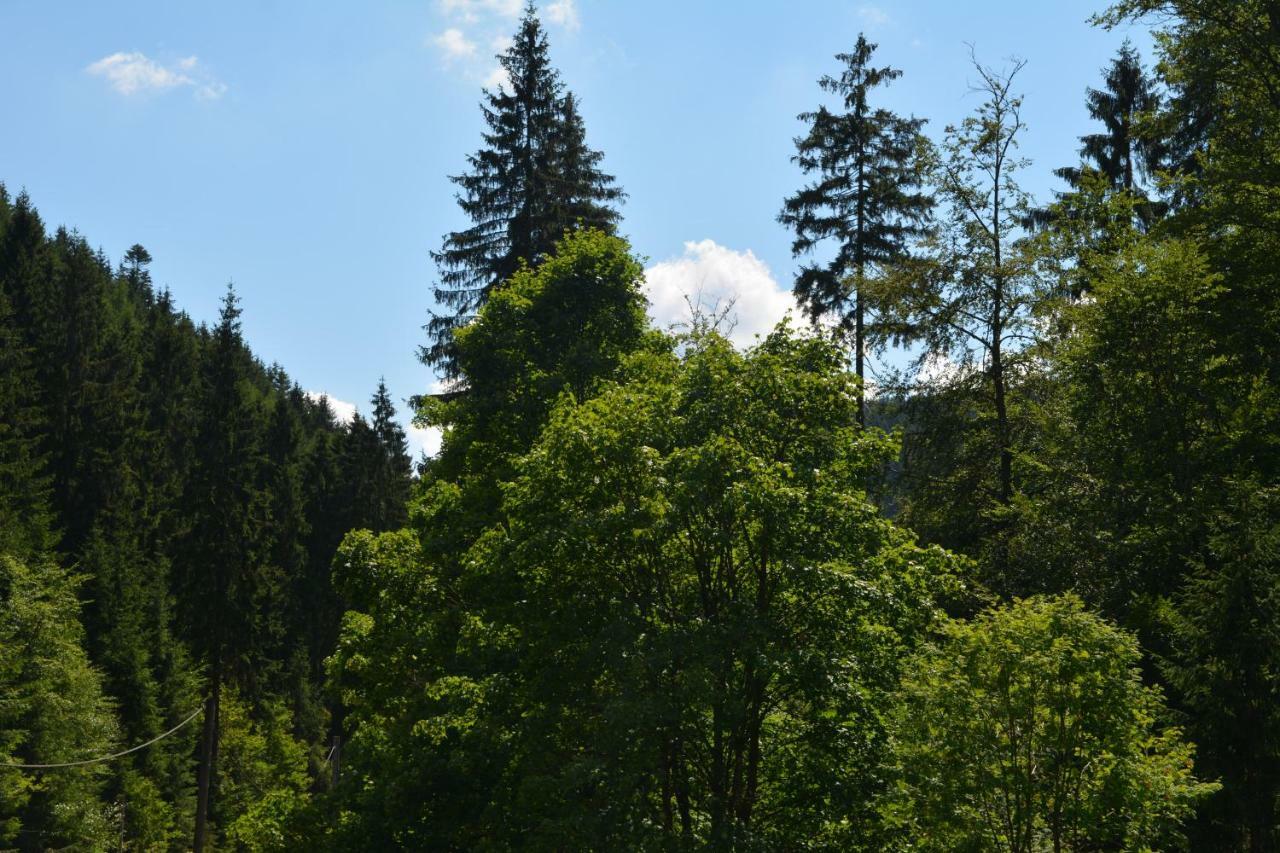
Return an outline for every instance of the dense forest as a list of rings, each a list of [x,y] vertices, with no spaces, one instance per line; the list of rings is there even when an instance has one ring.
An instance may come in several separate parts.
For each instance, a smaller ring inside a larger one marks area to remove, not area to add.
[[[643,264],[620,233],[625,195],[594,148],[532,4],[500,59],[507,81],[483,95],[483,141],[455,182],[466,225],[439,244],[436,306],[418,357],[446,383],[409,399],[418,424],[443,429],[440,453],[414,464],[385,383],[349,422],[254,354],[241,334],[239,297],[229,286],[216,325],[196,325],[150,277],[148,250],[135,244],[116,265],[76,232],[46,227],[29,196],[0,187],[0,850],[249,850],[1280,850],[1280,6],[1269,0],[1123,0],[1094,19],[1101,28],[1142,21],[1156,28],[1154,58],[1125,44],[1083,97],[1094,124],[1049,200],[1029,196],[1018,63],[968,68],[979,92],[966,119],[941,129],[878,104],[900,72],[861,37],[818,83],[793,158],[804,180],[777,208],[797,259],[796,316],[744,350],[727,342],[725,312],[697,312],[680,328],[656,329],[646,317]]]

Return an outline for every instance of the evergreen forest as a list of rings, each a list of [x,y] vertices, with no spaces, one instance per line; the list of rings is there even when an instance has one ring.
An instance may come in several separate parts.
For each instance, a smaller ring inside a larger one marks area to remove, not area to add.
[[[1280,851],[1280,5],[1272,0],[1116,0],[1092,24],[1154,28],[1153,56],[1125,44],[1081,96],[1093,123],[1072,164],[1025,160],[1021,63],[973,57],[967,118],[945,127],[887,109],[883,93],[905,72],[864,36],[832,59],[799,114],[793,161],[801,178],[776,210],[797,262],[794,315],[745,348],[728,341],[731,309],[696,308],[682,326],[659,329],[647,315],[644,262],[624,237],[626,194],[595,147],[531,2],[499,57],[505,77],[480,100],[485,131],[455,183],[459,228],[433,243],[435,313],[423,319],[421,388],[394,389],[370,376],[368,405],[349,419],[254,352],[242,331],[242,299],[228,286],[215,324],[197,323],[153,277],[143,245],[111,259],[77,231],[47,224],[15,174],[0,185],[0,850],[349,851]],[[397,408],[444,435],[438,454],[412,459]],[[1033,199],[1026,179],[1043,171],[1059,189]]]

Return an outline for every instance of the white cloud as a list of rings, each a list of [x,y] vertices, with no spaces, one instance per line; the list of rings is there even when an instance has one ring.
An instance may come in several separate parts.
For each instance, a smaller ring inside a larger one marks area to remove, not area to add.
[[[757,335],[765,335],[795,306],[792,293],[776,281],[768,267],[749,250],[739,252],[720,245],[709,239],[685,242],[683,255],[652,265],[645,273],[645,291],[650,303],[650,316],[660,328],[688,322],[691,318],[690,303],[705,311],[723,309],[732,301],[728,319],[733,325],[727,336],[738,347],[750,345]]]
[[[490,90],[495,90],[501,87],[505,87],[509,89],[510,78],[505,68],[498,64],[483,78],[482,83],[483,87]]]
[[[163,91],[192,82],[186,75],[164,67],[138,52],[126,53],[118,52],[95,62],[86,69],[92,75],[105,77],[114,89],[121,94],[128,95],[146,91]],[[181,62],[178,67],[187,68]]]
[[[580,27],[580,19],[575,0],[554,0],[545,7],[545,15],[549,21],[571,31],[577,31]]]
[[[442,444],[443,432],[441,428],[433,426],[429,427],[421,427],[410,423],[407,429],[407,436],[411,454],[416,461],[423,453],[432,458],[439,453]],[[427,394],[437,394],[450,390],[451,384],[445,380],[436,377],[431,383],[428,389]]]
[[[915,379],[919,385],[929,388],[943,388],[973,373],[974,369],[972,365],[966,365],[951,358],[943,353],[930,352],[925,354],[921,361]]]
[[[508,74],[501,64],[495,64],[481,80],[482,86],[490,90],[495,90],[501,87],[509,88],[510,79]],[[513,37],[506,35],[498,35],[491,38],[489,46],[492,54],[497,55],[505,53],[513,44]]]
[[[432,39],[432,41],[443,54],[446,62],[475,56],[477,48],[476,44],[468,39],[461,29],[455,28],[449,28]]]
[[[410,420],[404,425],[410,456],[416,461],[424,451],[429,456],[435,456],[440,450],[443,432],[437,427],[417,427]],[[333,397],[322,391],[305,391],[306,397],[317,402],[323,398],[327,399],[330,407],[339,423],[350,424],[358,409],[356,404]],[[444,389],[443,383],[437,381],[431,388],[431,394]]]
[[[509,78],[503,69],[489,61],[490,56],[506,53],[514,41],[510,33],[513,20],[521,14],[525,0],[436,0],[443,32],[426,38],[425,44],[442,52],[445,66],[454,68],[462,78],[492,91],[504,86],[509,88]],[[579,30],[581,22],[577,0],[543,0],[541,13],[544,21],[568,31]]]
[[[415,461],[424,453],[429,457],[434,457],[439,453],[442,441],[442,430],[437,427],[420,427],[410,424],[406,432],[410,455]]]
[[[201,100],[216,100],[222,97],[227,90],[227,86],[222,82],[214,80],[210,82],[202,84],[195,89],[195,96]]]
[[[857,13],[865,25],[871,27],[876,27],[885,25],[891,22],[890,16],[882,9],[873,5],[863,5],[858,8]]]
[[[203,100],[218,99],[225,93],[228,87],[200,66],[197,56],[184,57],[167,67],[140,52],[116,52],[91,64],[84,70],[91,75],[104,78],[115,91],[126,96],[149,93],[159,93],[182,87],[191,87],[196,97]]]
[[[333,397],[322,391],[304,391],[305,395],[313,401],[318,402],[323,398],[327,400],[337,419],[341,423],[350,423],[358,408],[355,404]]]
[[[459,19],[467,22],[474,22],[487,15],[496,15],[507,18],[513,18],[519,15],[522,7],[522,0],[440,0],[440,8],[446,16]]]

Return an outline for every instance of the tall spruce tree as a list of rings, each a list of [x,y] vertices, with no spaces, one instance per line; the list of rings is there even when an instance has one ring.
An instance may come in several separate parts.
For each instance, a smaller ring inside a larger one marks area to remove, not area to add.
[[[1160,106],[1161,99],[1153,81],[1144,71],[1138,51],[1127,40],[1104,72],[1104,90],[1088,88],[1086,100],[1090,116],[1104,125],[1104,132],[1082,136],[1080,153],[1086,162],[1103,174],[1114,189],[1132,192],[1140,190],[1142,180],[1159,167],[1162,151],[1159,140],[1143,135],[1139,126],[1142,116],[1154,113]]]
[[[15,219],[22,228],[22,219],[30,220],[34,215],[24,204],[16,212],[4,185],[0,182],[0,410],[5,413],[0,419],[0,551],[23,558],[52,548],[54,519],[49,505],[50,485],[39,440],[47,428],[42,410],[38,405],[38,388],[35,383],[34,352],[28,342],[22,321],[14,307],[14,301],[26,295],[19,291],[21,267],[28,263],[27,257],[43,238],[43,227],[33,230],[28,220],[26,230],[33,232],[30,242],[14,232]]]
[[[242,341],[239,302],[230,286],[222,304],[219,325],[211,332],[204,370],[200,418],[189,494],[192,529],[183,563],[185,571],[181,592],[194,650],[206,668],[209,693],[200,763],[195,849],[200,852],[209,838],[210,804],[218,785],[219,703],[224,685],[262,677],[258,645],[263,633],[268,580],[261,571],[264,557],[262,520],[268,513],[258,482],[263,461],[257,402],[248,376],[253,362]]]
[[[5,414],[0,420],[0,552],[22,557],[51,549],[53,542],[52,528],[53,519],[48,502],[49,482],[44,470],[44,458],[39,450],[38,439],[44,428],[42,414],[34,404],[30,353],[17,326],[8,296],[0,288],[0,410]]]
[[[396,410],[384,379],[380,379],[377,389],[371,400],[373,417],[371,427],[377,439],[379,452],[374,473],[374,495],[375,503],[372,529],[379,531],[398,529],[408,521],[408,503],[412,478],[412,463],[404,430],[395,420]]]
[[[791,159],[816,179],[788,198],[778,219],[796,233],[792,246],[793,256],[808,255],[823,244],[834,245],[834,256],[824,266],[813,262],[802,267],[796,278],[795,294],[813,320],[836,318],[841,332],[852,335],[856,375],[864,381],[869,302],[863,283],[871,267],[897,259],[906,252],[908,240],[919,235],[932,207],[932,199],[920,189],[921,177],[916,158],[923,119],[903,119],[885,108],[872,108],[869,102],[871,91],[899,77],[902,71],[868,64],[877,46],[860,35],[852,53],[836,55],[845,66],[839,77],[822,76],[818,86],[840,98],[845,112],[831,112],[825,105],[798,117],[810,127],[805,135],[795,139],[797,154]],[[859,422],[865,422],[864,391],[859,390]]]
[[[583,226],[612,231],[620,217],[615,205],[625,197],[612,176],[600,170],[602,155],[586,146],[585,132],[575,99],[565,89],[549,58],[547,37],[530,2],[510,48],[498,58],[508,82],[485,94],[482,110],[488,130],[483,134],[484,146],[468,159],[470,172],[451,178],[460,189],[458,203],[473,223],[469,228],[446,235],[441,250],[432,254],[440,269],[440,281],[433,294],[445,312],[433,314],[427,328],[429,341],[419,352],[423,361],[456,379],[457,370],[452,343],[453,331],[473,317],[494,286],[511,276],[523,261],[536,266],[568,229]]]
[[[153,290],[150,272],[147,268],[153,259],[150,254],[141,244],[134,244],[127,252],[119,268],[118,277],[127,282],[129,294],[148,305],[152,304],[155,295]]]
[[[1090,117],[1103,125],[1103,131],[1080,136],[1081,164],[1057,169],[1053,173],[1069,185],[1069,191],[1056,193],[1059,203],[1054,208],[1032,210],[1031,222],[1042,227],[1062,215],[1078,216],[1090,206],[1077,202],[1075,197],[1099,184],[1111,193],[1122,192],[1133,197],[1132,211],[1137,224],[1145,229],[1164,213],[1168,205],[1148,201],[1147,183],[1166,162],[1170,142],[1141,126],[1144,119],[1154,120],[1161,107],[1162,99],[1154,80],[1144,69],[1139,54],[1129,41],[1125,41],[1103,73],[1104,89],[1086,89],[1086,104]]]

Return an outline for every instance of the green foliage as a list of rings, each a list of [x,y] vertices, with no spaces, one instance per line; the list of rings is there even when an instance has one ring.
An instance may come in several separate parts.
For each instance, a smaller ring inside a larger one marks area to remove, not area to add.
[[[202,381],[195,443],[196,457],[187,494],[192,530],[179,564],[181,599],[185,606],[182,614],[193,648],[214,682],[234,676],[244,683],[268,677],[271,661],[266,654],[273,634],[280,629],[274,598],[279,592],[279,578],[267,555],[267,528],[259,522],[269,516],[269,495],[260,487],[257,474],[264,463],[261,436],[256,427],[261,415],[262,398],[250,382],[251,360],[240,339],[240,309],[234,291],[228,288],[217,327],[213,332]]]
[[[1086,611],[1077,598],[1030,598],[984,613],[969,623],[954,622],[908,666],[893,736],[900,781],[885,809],[891,823],[896,823],[910,850],[1154,850],[1178,844],[1178,826],[1216,785],[1196,782],[1190,771],[1192,751],[1175,728],[1159,725],[1164,706],[1158,689],[1145,686],[1137,666],[1141,656],[1134,638]]]
[[[327,570],[342,533],[365,518],[349,498],[354,480],[376,483],[370,494],[387,526],[401,523],[410,482],[409,463],[386,388],[379,393],[375,465],[344,470],[338,462],[353,431],[339,426],[330,408],[307,398],[278,367],[263,367],[239,338],[234,315],[214,332],[196,326],[175,307],[169,293],[153,291],[147,250],[134,245],[116,271],[78,235],[61,229],[50,236],[27,196],[12,200],[0,186],[0,462],[0,550],[28,567],[30,599],[62,601],[66,582],[57,566],[74,566],[84,603],[80,658],[68,652],[67,666],[77,666],[87,651],[123,744],[141,743],[171,728],[201,703],[207,675],[239,682],[260,726],[286,701],[294,734],[309,741],[312,776],[328,779],[323,762],[331,710],[319,694],[321,660],[332,651],[342,610]],[[38,781],[67,815],[108,814],[112,841],[148,850],[191,844],[198,727],[191,726],[142,751],[73,778],[93,780],[65,795],[53,782]],[[20,847],[37,847],[80,818],[43,819],[53,800],[26,794]],[[4,782],[29,791],[34,779],[19,782],[6,770]],[[34,647],[14,646],[18,669]],[[227,806],[219,812],[224,829],[238,818]],[[4,806],[19,809],[17,792]]]
[[[441,453],[425,468],[420,525],[427,525],[437,556],[455,559],[495,517],[500,499],[496,483],[511,476],[513,459],[531,447],[558,396],[565,392],[580,399],[591,394],[597,383],[616,374],[624,355],[640,347],[660,350],[670,345],[648,329],[641,286],[643,269],[625,241],[599,231],[585,230],[568,233],[553,255],[536,268],[524,267],[493,293],[476,322],[457,332],[457,360],[466,387],[421,401],[420,422],[445,428]]]
[[[219,755],[225,771],[221,775],[218,801],[221,812],[227,816],[225,834],[228,846],[241,851],[279,851],[295,849],[294,822],[309,802],[308,748],[290,735],[293,724],[290,713],[278,700],[273,700],[255,713],[231,690],[222,695]]]
[[[102,676],[87,660],[76,592],[81,581],[46,558],[22,562],[8,554],[0,554],[0,762],[45,764],[77,761],[107,754],[117,745],[118,731],[112,705],[103,692]],[[101,764],[83,767],[57,768],[35,772],[0,767],[0,842],[28,849],[49,849],[71,844],[103,849],[117,834],[112,813],[103,796],[109,768]]]
[[[332,672],[352,707],[350,838],[409,846],[469,846],[481,840],[539,847],[654,847],[685,842],[726,846],[791,843],[804,836],[816,847],[843,847],[865,836],[884,736],[878,719],[904,656],[934,617],[934,601],[953,565],[943,552],[921,550],[874,512],[861,483],[892,447],[883,436],[856,428],[857,385],[833,345],[779,331],[745,357],[715,336],[693,340],[684,359],[641,351],[623,364],[622,378],[586,401],[562,395],[544,431],[504,487],[501,519],[474,543],[459,575],[433,568],[409,534],[349,538],[338,568],[343,590],[364,609],[348,615]]]
[[[1007,71],[988,68],[975,61],[983,103],[958,125],[949,126],[933,165],[933,180],[948,213],[922,243],[921,255],[901,261],[869,285],[885,312],[884,332],[900,342],[916,342],[920,353],[912,366],[916,382],[901,389],[925,397],[924,417],[915,417],[921,440],[908,442],[905,452],[926,464],[907,464],[904,522],[919,525],[925,538],[981,557],[987,581],[999,592],[1018,591],[1009,571],[1006,540],[1008,511],[1017,493],[1015,458],[1020,449],[1019,397],[1034,366],[1035,313],[1044,293],[1036,244],[1023,239],[1031,201],[1016,179],[1027,163],[1016,155],[1023,130],[1021,97],[1013,92],[1014,79],[1024,63],[1018,61]],[[938,524],[935,518],[948,516],[956,506],[963,521]]]
[[[1202,251],[1191,241],[1144,241],[1110,260],[1110,269],[1094,280],[1092,301],[1074,310],[1077,333],[1064,345],[1061,360],[1068,383],[1065,396],[1073,429],[1069,478],[1062,479],[1054,497],[1083,524],[1106,534],[1091,553],[1077,554],[1078,567],[1070,572],[1103,594],[1114,612],[1128,612],[1142,597],[1169,594],[1181,584],[1186,556],[1195,551],[1199,528],[1221,497],[1206,478],[1228,465],[1231,452],[1230,403],[1248,382],[1216,337],[1212,329],[1224,321],[1217,305],[1223,294],[1221,277],[1212,272]],[[1090,579],[1089,572],[1101,571],[1103,578]]]
[[[1013,75],[978,66],[982,104],[933,148],[908,121],[867,102],[898,71],[869,65],[874,46],[860,38],[839,77],[819,81],[844,107],[807,113],[795,160],[813,181],[785,202],[797,255],[834,245],[835,255],[802,270],[796,292],[812,318],[833,315],[854,338],[852,374],[832,343],[782,330],[740,353],[699,322],[677,341],[647,327],[640,261],[614,232],[621,193],[587,144],[579,104],[560,82],[532,4],[501,61],[509,82],[484,97],[485,142],[456,181],[470,227],[445,237],[426,360],[448,383],[416,404],[419,423],[444,429],[442,453],[422,462],[417,489],[388,388],[347,426],[246,346],[232,294],[215,328],[197,327],[151,284],[148,251],[133,245],[116,270],[75,231],[48,231],[28,197],[0,191],[0,761],[84,758],[155,737],[212,696],[204,751],[194,726],[110,764],[35,772],[0,768],[0,846],[185,849],[196,810],[195,757],[205,758],[212,847],[244,849],[1138,849],[1273,850],[1280,845],[1279,564],[1280,308],[1280,11],[1268,0],[1121,0],[1103,24],[1158,14],[1156,78],[1124,46],[1085,105],[1102,130],[1082,137],[1081,167],[1058,171],[1072,189],[1043,211],[1019,188],[1021,116]],[[912,377],[885,377],[874,413],[903,437],[860,428],[863,349],[905,342],[919,347]],[[929,233],[923,166],[947,211]],[[990,593],[1006,601],[966,622],[948,620]],[[1175,721],[1196,740],[1201,784]],[[334,734],[346,740],[339,774],[327,751]]]
[[[406,535],[352,534],[335,562],[335,585],[352,605],[329,673],[348,708],[347,728],[355,733],[348,754],[351,767],[377,768],[377,782],[351,795],[350,844],[356,848],[372,837],[407,846],[473,843],[462,814],[478,811],[504,760],[503,714],[474,714],[467,706],[487,694],[503,705],[516,699],[507,689],[508,629],[490,626],[478,610],[462,604],[463,586],[481,596],[476,608],[502,592],[478,582],[466,554],[483,530],[501,519],[499,483],[514,476],[514,460],[531,447],[559,395],[589,397],[600,383],[617,374],[629,353],[639,349],[661,352],[669,344],[646,329],[640,267],[624,240],[586,229],[566,236],[553,256],[534,269],[524,268],[494,292],[475,323],[459,332],[457,353],[467,388],[424,401],[419,417],[446,428],[441,454],[426,467],[414,518],[417,540]],[[404,684],[434,685],[422,698],[428,710],[407,711]],[[431,727],[417,721],[435,717]]]
[[[38,440],[43,427],[41,413],[34,400],[30,352],[16,323],[9,296],[0,288],[0,409],[6,413],[0,424],[0,552],[24,555],[43,552],[53,546],[52,515],[49,505],[49,485],[44,469]]]
[[[856,429],[857,380],[845,371],[840,351],[816,339],[797,339],[780,330],[744,357],[716,337],[695,342],[677,371],[645,370],[584,404],[562,404],[505,495],[506,535],[480,542],[481,566],[505,574],[515,567],[521,597],[510,620],[519,633],[526,698],[515,808],[534,806],[546,845],[633,846],[681,837],[718,847],[787,844],[807,835],[813,847],[843,847],[859,837],[862,805],[877,783],[879,697],[892,686],[899,661],[932,618],[931,601],[950,565],[942,553],[921,550],[879,518],[861,485],[889,448],[883,437]],[[519,801],[534,791],[545,792],[527,806]]]
[[[589,393],[596,381],[614,371],[622,355],[639,346],[647,326],[640,286],[644,270],[624,241],[597,231],[580,231],[567,234],[552,256],[535,268],[523,267],[494,292],[479,321],[456,333],[458,363],[466,382],[466,391],[426,409],[426,423],[448,427],[443,456],[445,468],[465,447],[469,469],[482,469],[488,459],[499,460],[524,452],[536,437],[550,407],[562,391],[581,397]]]
[[[1280,727],[1280,712],[1274,699],[1280,689],[1280,490],[1247,480],[1229,484],[1211,521],[1207,550],[1193,559],[1192,572],[1169,608],[1172,648],[1160,667],[1186,706],[1190,733],[1211,747],[1202,763],[1205,772],[1219,775],[1225,790],[1206,805],[1207,834],[1223,846],[1256,847],[1276,841],[1277,806],[1275,793],[1280,787],[1280,752],[1272,737]]]

